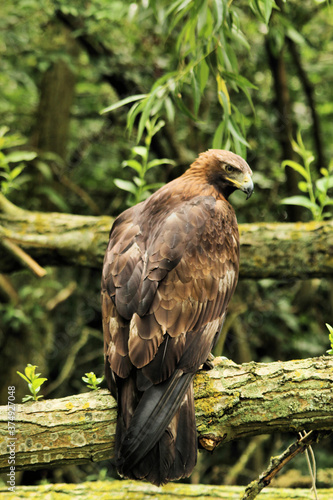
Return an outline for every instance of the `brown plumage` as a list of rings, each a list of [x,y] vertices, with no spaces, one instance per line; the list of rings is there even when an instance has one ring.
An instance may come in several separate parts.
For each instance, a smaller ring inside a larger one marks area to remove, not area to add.
[[[227,198],[236,189],[241,189],[250,196],[253,190],[250,167],[242,158],[230,152],[221,150],[209,150],[201,155],[182,176],[164,186],[142,203],[123,212],[114,222],[104,261],[102,284],[102,305],[105,357],[105,371],[109,388],[118,402],[118,415],[115,450],[116,465],[120,474],[133,479],[145,479],[157,485],[189,476],[196,464],[197,444],[192,381],[195,373],[206,360],[220,332],[229,302],[237,283],[239,264],[239,237],[235,213]]]

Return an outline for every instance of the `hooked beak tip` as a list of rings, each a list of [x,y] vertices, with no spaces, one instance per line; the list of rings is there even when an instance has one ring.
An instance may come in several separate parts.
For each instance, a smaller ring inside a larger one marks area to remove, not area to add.
[[[251,178],[248,178],[245,183],[243,183],[241,188],[246,194],[247,195],[246,200],[247,200],[250,198],[254,191],[254,186],[253,182]]]

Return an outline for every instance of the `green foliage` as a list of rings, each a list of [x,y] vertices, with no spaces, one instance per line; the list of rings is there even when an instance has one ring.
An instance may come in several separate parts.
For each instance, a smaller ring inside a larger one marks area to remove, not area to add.
[[[84,199],[87,193],[98,205],[100,213],[116,216],[126,207],[124,192],[115,185],[114,178],[126,179],[130,204],[144,198],[155,182],[170,180],[169,167],[143,168],[156,158],[173,158],[179,175],[201,151],[211,146],[228,148],[246,156],[253,170],[257,194],[246,205],[234,195],[233,201],[239,222],[282,221],[286,214],[285,206],[279,205],[282,189],[290,190],[290,184],[283,184],[283,171],[280,166],[285,118],[276,107],[276,87],[281,92],[280,80],[271,67],[267,47],[280,60],[291,105],[287,118],[302,128],[303,143],[318,157],[312,112],[316,112],[323,157],[333,157],[332,101],[331,96],[333,72],[332,60],[331,13],[328,2],[279,2],[279,11],[272,0],[250,0],[243,2],[220,0],[154,0],[139,2],[128,0],[81,0],[69,4],[68,0],[3,2],[0,21],[0,53],[2,68],[0,75],[0,122],[18,134],[6,133],[5,138],[19,136],[22,141],[0,148],[4,155],[21,153],[27,148],[24,137],[32,144],[42,125],[36,118],[45,72],[60,59],[70,66],[76,78],[75,94],[69,112],[71,119],[66,159],[62,160],[42,150],[32,162],[24,158],[1,169],[3,186],[15,204],[33,210],[47,211],[60,210],[80,214],[92,214]],[[71,266],[66,268],[48,267],[48,275],[41,280],[21,271],[6,275],[16,294],[10,299],[1,289],[0,320],[0,341],[3,367],[0,378],[11,383],[10,365],[18,369],[33,358],[52,382],[58,380],[69,360],[71,367],[50,397],[62,397],[80,390],[82,374],[101,362],[100,305],[99,301],[100,273]],[[321,355],[328,348],[325,320],[330,315],[330,286],[328,279],[304,281],[240,280],[227,319],[229,333],[223,354],[236,361],[268,361]],[[234,454],[234,444],[218,449],[198,471],[199,482],[214,483],[223,481],[227,469],[246,448],[246,443],[239,442],[239,453]],[[168,124],[168,134],[162,129],[156,134],[148,153],[146,144],[147,128],[157,115]],[[325,188],[328,174],[312,172],[313,162],[310,167],[314,195],[318,204],[317,186]],[[87,326],[90,338],[75,357],[75,348]],[[254,472],[250,465],[237,480],[243,484]],[[73,280],[76,284],[75,292],[64,298],[64,293]],[[290,50],[290,39],[299,55],[298,66]],[[332,467],[332,454],[328,448],[325,458],[326,466]],[[96,474],[96,464],[90,464],[84,473]],[[270,448],[270,453],[276,454],[277,441],[272,439]],[[59,12],[71,16],[65,24],[60,18]],[[312,87],[314,101],[311,105],[307,93]],[[109,105],[109,115],[97,113]],[[307,191],[299,194],[311,202]],[[28,164],[20,173],[15,167]],[[127,124],[131,137],[123,133]],[[58,480],[49,472],[50,482]]]
[[[133,177],[133,181],[129,181],[121,179],[115,179],[114,182],[117,187],[130,193],[131,195],[129,202],[130,205],[134,205],[144,200],[151,194],[151,190],[155,190],[163,185],[163,183],[159,183],[147,184],[146,173],[151,169],[158,166],[167,164],[174,165],[173,161],[167,158],[159,159],[155,159],[148,161],[152,138],[165,124],[164,120],[159,120],[156,115],[152,120],[147,120],[146,125],[147,134],[145,138],[145,146],[136,146],[131,149],[132,159],[123,162],[122,167],[130,167],[135,170],[138,175]],[[140,160],[134,158],[138,156]]]
[[[240,21],[238,10],[234,8],[233,3],[227,1],[177,0],[171,3],[151,0],[150,5],[167,38],[176,35],[177,66],[167,72],[156,81],[148,94],[130,96],[104,109],[102,113],[113,111],[121,106],[134,102],[127,116],[127,127],[131,133],[138,119],[137,142],[141,140],[149,119],[163,113],[172,123],[177,108],[186,116],[195,122],[202,123],[200,116],[200,106],[206,90],[209,79],[215,80],[216,101],[220,106],[220,122],[213,137],[212,146],[216,148],[234,149],[238,153],[245,156],[247,146],[244,116],[233,101],[231,101],[230,92],[243,92],[253,109],[250,89],[257,88],[239,72],[236,49],[250,51],[250,46],[240,28]],[[275,3],[271,0],[252,2],[254,12],[267,23]],[[186,99],[186,94],[190,95],[192,99]]]
[[[37,396],[37,395],[40,390],[41,386],[48,378],[39,378],[41,374],[39,373],[35,373],[37,366],[35,365],[28,364],[25,369],[25,375],[18,371],[17,370],[17,374],[21,377],[28,383],[28,387],[30,391],[31,395],[25,395],[21,402],[24,402],[32,400],[36,401],[44,396],[41,395]]]
[[[274,0],[250,0],[249,5],[252,10],[257,16],[259,18],[261,17],[265,24],[268,24],[272,11],[273,8],[277,8],[276,4]]]
[[[292,160],[286,160],[282,163],[282,167],[288,166],[300,174],[304,180],[298,183],[299,190],[308,196],[298,195],[282,199],[281,204],[295,205],[304,207],[311,211],[313,220],[320,221],[331,216],[330,212],[323,210],[328,206],[333,205],[333,200],[328,193],[329,189],[333,188],[333,161],[330,162],[329,169],[323,168],[320,169],[322,176],[314,181],[313,177],[314,175],[311,169],[311,165],[315,158],[311,151],[306,150],[300,133],[297,134],[297,142],[292,139],[292,145],[295,152],[302,158],[304,166]]]
[[[327,350],[326,352],[331,355],[333,355],[333,327],[330,325],[326,323],[326,326],[329,331],[329,338],[331,345],[331,349]]]
[[[104,376],[97,378],[94,372],[88,372],[90,373],[85,373],[85,377],[82,377],[82,379],[87,385],[87,387],[93,390],[95,390],[99,389],[99,385],[103,382],[104,378]]]
[[[18,134],[6,135],[9,130],[5,125],[0,128],[0,177],[4,178],[0,182],[0,189],[3,194],[7,195],[11,193],[11,191],[20,189],[21,185],[25,180],[24,176],[19,177],[25,167],[24,162],[29,161],[36,158],[37,154],[32,151],[27,151],[21,150],[8,152],[5,150],[15,147],[20,146],[26,143],[26,139]]]

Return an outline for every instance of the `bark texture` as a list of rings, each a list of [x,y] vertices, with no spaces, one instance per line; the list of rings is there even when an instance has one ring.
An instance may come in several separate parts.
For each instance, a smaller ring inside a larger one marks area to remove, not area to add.
[[[68,265],[83,266],[101,269],[113,218],[106,216],[83,216],[60,213],[44,213],[22,210],[11,203],[0,194],[0,243],[9,240],[25,251],[41,265]],[[239,225],[241,244],[240,278],[267,278],[288,279],[293,278],[304,279],[333,275],[333,221],[326,222],[290,223],[269,223],[243,224]],[[0,261],[0,271],[5,272],[12,271],[22,264],[18,257],[16,263],[8,248],[3,251],[4,255]]]
[[[201,446],[210,451],[223,441],[229,441],[253,435],[316,429],[317,431],[333,429],[333,356],[269,363],[250,363],[238,365],[222,358],[215,358],[213,370],[200,372],[196,375],[194,389],[198,436]],[[9,455],[8,441],[15,437],[15,466],[17,470],[66,465],[111,459],[113,454],[116,419],[116,403],[105,389],[54,400],[50,400],[16,405],[15,436],[9,435],[10,420],[7,406],[0,407],[0,472],[7,472]]]

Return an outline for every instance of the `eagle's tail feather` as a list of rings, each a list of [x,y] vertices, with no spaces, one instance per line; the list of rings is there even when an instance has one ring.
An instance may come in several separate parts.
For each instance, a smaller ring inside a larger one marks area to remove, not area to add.
[[[145,391],[137,406],[131,419],[127,424],[124,420],[124,414],[127,410],[123,406],[118,418],[116,445],[116,465],[119,473],[129,478],[146,479],[155,484],[162,484],[174,479],[189,476],[196,462],[197,442],[194,410],[193,387],[192,382],[194,374],[184,374],[181,370],[177,370],[167,381],[151,387]]]

